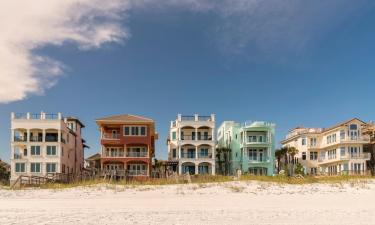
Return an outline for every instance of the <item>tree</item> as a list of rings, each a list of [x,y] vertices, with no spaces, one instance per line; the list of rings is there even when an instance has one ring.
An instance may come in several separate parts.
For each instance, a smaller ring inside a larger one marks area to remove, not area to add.
[[[295,155],[297,155],[299,151],[297,148],[293,147],[288,147],[287,150],[288,155],[290,155],[291,160],[290,160],[292,164],[292,170],[291,168],[290,173],[289,175],[293,175],[294,173],[294,166],[296,162],[295,161]]]
[[[8,172],[6,167],[2,164],[1,163],[1,159],[0,161],[0,182],[5,181],[3,182],[8,182],[10,175],[10,173]]]
[[[302,165],[303,164],[297,163],[296,168],[294,170],[295,174],[304,175],[304,169]]]
[[[229,148],[221,147],[223,148],[217,148],[216,151],[216,157],[218,161],[218,169],[219,167],[218,173],[220,174],[227,175],[229,174],[230,160],[231,149]],[[220,157],[223,156],[223,159]]]
[[[275,152],[275,156],[277,159],[277,172],[279,175],[281,168],[281,159],[286,156],[287,150],[287,148],[283,147],[285,148],[277,149]]]

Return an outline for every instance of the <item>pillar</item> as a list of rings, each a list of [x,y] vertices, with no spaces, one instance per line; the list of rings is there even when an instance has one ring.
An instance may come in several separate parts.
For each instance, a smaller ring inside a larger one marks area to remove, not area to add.
[[[198,140],[198,128],[195,128],[195,136],[194,140]]]
[[[45,142],[46,131],[44,128],[42,131],[42,142]]]
[[[178,157],[176,157],[180,159],[181,157],[181,146],[179,144],[178,149]]]
[[[11,129],[11,142],[14,141],[15,132],[14,129]]]
[[[29,142],[30,140],[30,131],[31,130],[27,129],[27,134],[26,141]]]
[[[195,151],[196,149],[195,154],[195,158],[198,159],[198,146],[195,146]]]
[[[199,174],[198,169],[198,163],[196,163],[195,166],[195,174]]]
[[[182,164],[183,163],[179,162],[178,169],[178,174],[181,175],[182,173]]]

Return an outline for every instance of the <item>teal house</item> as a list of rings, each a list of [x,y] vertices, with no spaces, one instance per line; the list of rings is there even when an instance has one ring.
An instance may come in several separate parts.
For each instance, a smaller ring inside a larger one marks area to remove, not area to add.
[[[261,121],[239,123],[232,121],[224,121],[217,130],[217,149],[223,148],[230,149],[226,156],[226,161],[225,163],[230,175],[235,175],[238,170],[242,170],[242,174],[265,175],[270,176],[274,174],[275,166],[275,124]],[[216,162],[217,170],[220,170],[220,165],[223,165],[223,162]],[[220,156],[216,159],[219,160]]]

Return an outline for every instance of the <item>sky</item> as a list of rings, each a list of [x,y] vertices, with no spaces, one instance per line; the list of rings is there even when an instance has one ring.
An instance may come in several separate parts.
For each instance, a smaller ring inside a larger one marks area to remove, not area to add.
[[[94,119],[117,114],[133,114],[145,116],[155,120],[159,138],[156,144],[156,158],[163,159],[167,157],[166,140],[171,120],[175,120],[178,113],[185,115],[197,113],[201,115],[216,114],[217,127],[225,120],[245,121],[250,120],[270,121],[276,123],[276,140],[278,144],[291,128],[303,125],[309,127],[327,127],[354,117],[367,121],[375,120],[375,25],[375,5],[374,1],[331,0],[327,1],[267,0],[109,0],[104,2],[99,0],[70,0],[60,1],[38,0],[30,1],[6,0],[0,3],[0,159],[10,161],[10,112],[61,112],[66,116],[76,116],[87,126],[82,132],[90,148],[86,150],[85,157],[98,152],[100,148],[98,129]]]

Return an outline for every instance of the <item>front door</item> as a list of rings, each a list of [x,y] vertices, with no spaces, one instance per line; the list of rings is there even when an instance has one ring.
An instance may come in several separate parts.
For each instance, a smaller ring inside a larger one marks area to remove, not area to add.
[[[116,130],[112,130],[112,138],[117,139],[118,137],[118,131]]]

